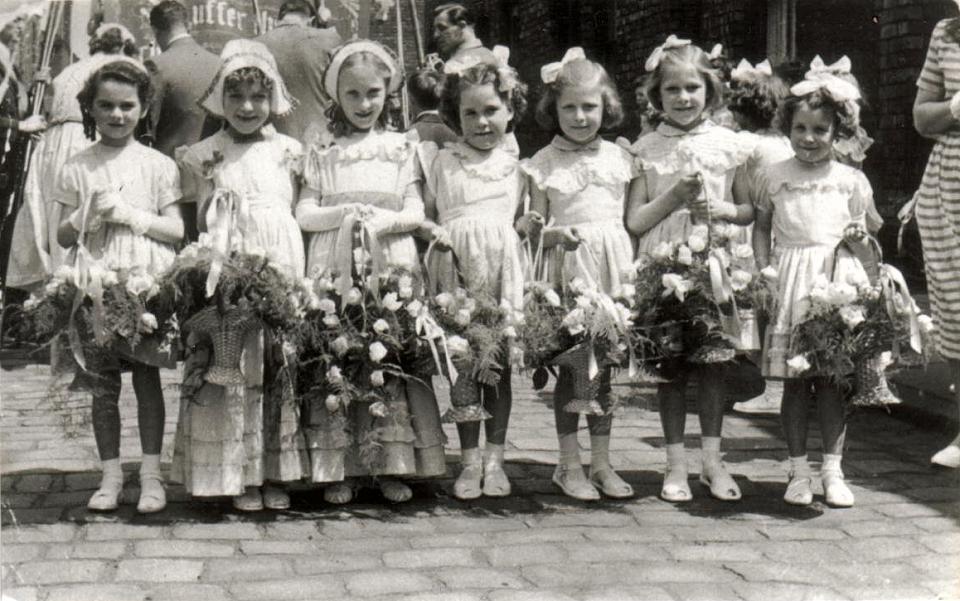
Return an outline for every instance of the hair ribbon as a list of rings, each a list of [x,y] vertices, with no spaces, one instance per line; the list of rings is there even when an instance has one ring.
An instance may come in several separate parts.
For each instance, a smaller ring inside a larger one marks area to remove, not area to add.
[[[790,92],[795,96],[805,96],[822,89],[835,101],[841,103],[854,102],[862,98],[859,89],[853,84],[838,77],[827,71],[815,71],[811,70],[805,75],[805,79],[790,88]]]
[[[659,65],[665,51],[676,48],[680,48],[691,44],[691,40],[677,38],[675,34],[670,34],[663,44],[654,49],[645,63],[645,69],[648,73],[654,71]]]
[[[766,59],[754,66],[747,59],[741,59],[737,66],[731,71],[731,79],[738,81],[747,81],[751,79],[763,76],[772,77],[773,73],[771,65],[768,59]]]
[[[541,67],[540,73],[542,82],[546,84],[554,83],[557,79],[563,67],[567,64],[576,60],[586,60],[586,56],[582,47],[572,47],[566,51],[561,61],[549,63]]]
[[[497,68],[500,81],[498,91],[506,93],[516,87],[517,81],[514,71],[509,65],[510,50],[507,46],[495,45],[491,51],[496,61],[493,66]],[[465,71],[480,64],[489,63],[474,53],[461,59],[444,63],[444,73],[450,75],[460,75]]]
[[[827,72],[835,75],[846,74],[851,74],[852,63],[848,56],[844,55],[831,65],[826,65],[820,55],[816,55],[811,62],[810,67],[810,72]]]
[[[707,55],[709,60],[716,60],[722,57],[724,49],[721,43],[718,43],[713,46],[711,50]]]

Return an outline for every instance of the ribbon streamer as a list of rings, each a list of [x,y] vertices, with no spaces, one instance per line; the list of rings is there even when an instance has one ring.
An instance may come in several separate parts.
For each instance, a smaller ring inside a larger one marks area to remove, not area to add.
[[[234,250],[244,250],[244,244],[241,232],[249,231],[250,216],[249,205],[245,196],[218,187],[213,194],[206,211],[207,239],[209,247],[216,251],[212,260],[206,283],[206,297],[211,297],[215,291],[222,273],[224,258]]]
[[[880,269],[881,273],[880,280],[886,310],[893,322],[905,321],[909,331],[910,347],[918,353],[922,353],[922,341],[918,318],[919,310],[915,302],[910,295],[904,278],[901,272],[896,268],[886,264],[881,264]]]

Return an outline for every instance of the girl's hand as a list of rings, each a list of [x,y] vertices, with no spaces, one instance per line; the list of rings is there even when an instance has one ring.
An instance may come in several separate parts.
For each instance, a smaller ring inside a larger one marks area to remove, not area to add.
[[[683,177],[674,184],[672,188],[672,194],[680,204],[684,204],[689,205],[695,202],[700,196],[703,189],[702,179],[699,173]]]
[[[433,244],[435,249],[441,252],[448,252],[452,250],[452,241],[448,232],[442,226],[436,225],[431,229],[431,244]]]
[[[18,130],[25,133],[36,133],[44,131],[48,126],[46,119],[43,115],[32,115],[18,122]]]
[[[533,240],[539,237],[544,227],[544,218],[538,211],[529,211],[518,219],[516,225],[516,230],[524,235],[529,239]]]
[[[729,220],[736,216],[736,209],[731,203],[724,201],[712,201],[705,198],[698,198],[688,205],[693,217],[700,221],[717,220]]]
[[[576,229],[572,227],[555,227],[545,229],[543,234],[544,238],[544,246],[548,248],[560,245],[566,251],[572,251],[577,250],[582,241]]]

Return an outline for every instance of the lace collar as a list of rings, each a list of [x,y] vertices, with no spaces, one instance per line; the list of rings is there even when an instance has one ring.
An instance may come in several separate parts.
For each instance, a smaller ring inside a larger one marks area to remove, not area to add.
[[[479,151],[463,141],[458,141],[446,144],[444,148],[457,158],[462,168],[471,175],[487,181],[496,181],[504,179],[515,171],[518,163],[517,159],[498,146],[488,152]]]
[[[576,152],[595,151],[599,149],[603,140],[598,136],[586,144],[579,144],[567,139],[561,135],[555,135],[551,142],[551,146],[561,151],[570,152]]]
[[[678,137],[706,133],[716,126],[713,122],[708,119],[704,119],[703,121],[691,130],[684,130],[671,125],[665,121],[658,125],[656,132],[666,137]]]

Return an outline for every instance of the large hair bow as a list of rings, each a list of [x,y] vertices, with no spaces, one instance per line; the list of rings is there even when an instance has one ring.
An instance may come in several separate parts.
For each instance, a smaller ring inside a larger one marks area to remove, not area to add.
[[[500,82],[499,89],[500,92],[508,92],[514,88],[517,83],[517,79],[513,70],[509,65],[510,49],[502,45],[497,45],[493,47],[491,52],[496,60],[495,66],[498,70]],[[463,58],[445,63],[443,68],[445,74],[452,74],[461,75],[464,71],[477,65],[485,62],[482,57],[475,54],[470,54]]]
[[[671,34],[662,45],[654,49],[645,63],[645,69],[648,73],[654,71],[659,65],[665,51],[675,48],[680,48],[691,44],[691,40],[677,38],[675,34]]]
[[[542,82],[546,84],[554,83],[558,77],[563,67],[567,64],[576,60],[585,60],[586,56],[582,47],[572,47],[566,51],[561,61],[549,63],[541,67],[540,73]]]
[[[831,65],[826,65],[822,58],[817,54],[810,63],[810,72],[826,72],[834,75],[847,74],[851,74],[851,70],[852,66],[851,61],[847,55],[843,56]]]
[[[709,53],[707,53],[707,58],[712,61],[721,58],[723,55],[723,51],[724,49],[721,43],[718,43],[714,45]]]
[[[754,66],[747,59],[741,59],[737,66],[731,71],[731,79],[738,81],[745,81],[762,76],[771,77],[773,73],[770,62],[766,59]]]
[[[858,101],[861,97],[859,89],[853,84],[838,77],[827,71],[815,71],[811,70],[805,75],[805,79],[791,87],[790,92],[795,96],[805,96],[822,89],[835,101],[841,103]]]

